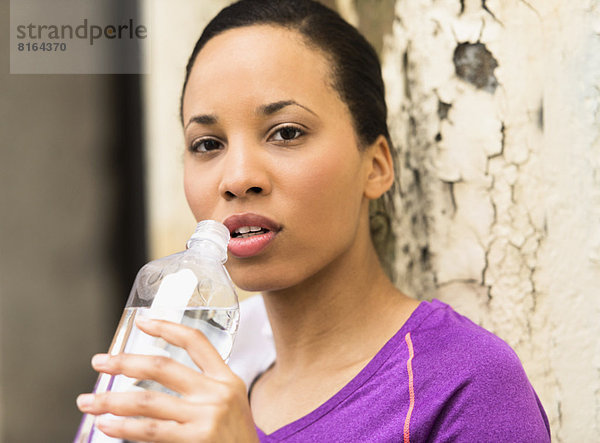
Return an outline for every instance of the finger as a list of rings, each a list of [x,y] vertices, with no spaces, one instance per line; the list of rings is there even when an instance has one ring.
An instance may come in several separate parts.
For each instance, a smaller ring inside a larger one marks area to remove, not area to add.
[[[194,419],[198,414],[198,407],[187,400],[163,393],[148,391],[139,391],[135,392],[116,392],[97,394],[82,394],[77,399],[77,405],[82,412],[97,415],[110,413],[119,416],[129,416],[133,417],[142,416],[151,418],[176,421],[182,423]]]
[[[96,420],[96,426],[104,433],[109,436],[133,441],[148,442],[162,442],[189,441],[183,433],[185,427],[177,422],[151,419],[146,419],[99,417]]]
[[[218,352],[202,332],[189,327],[171,322],[160,320],[151,320],[138,318],[136,321],[139,328],[148,334],[157,337],[161,337],[170,343],[185,349],[196,364],[210,376],[217,378],[230,371],[228,367]]]
[[[207,390],[214,381],[206,377],[201,373],[167,357],[130,354],[122,354],[113,355],[105,354],[95,355],[92,359],[92,365],[95,370],[113,375],[120,374],[140,380],[153,380],[170,389],[183,395],[189,395],[200,390]]]

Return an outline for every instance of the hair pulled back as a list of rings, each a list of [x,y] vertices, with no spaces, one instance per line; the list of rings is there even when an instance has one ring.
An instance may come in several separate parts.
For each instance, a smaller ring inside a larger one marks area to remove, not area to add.
[[[196,44],[188,61],[181,99],[180,110],[182,116],[183,98],[190,74],[198,54],[208,41],[227,30],[255,25],[267,25],[278,26],[297,31],[309,45],[316,47],[326,55],[331,64],[333,86],[349,109],[360,144],[366,146],[374,142],[379,135],[383,135],[389,140],[387,124],[387,110],[384,94],[384,88],[378,56],[373,48],[361,34],[334,11],[313,0],[241,0],[225,8],[207,25]]]
[[[329,61],[332,77],[332,86],[349,109],[360,150],[370,145],[382,134],[392,146],[387,125],[387,111],[384,86],[379,59],[374,49],[358,30],[348,23],[336,12],[313,0],[240,0],[225,8],[209,22],[197,42],[187,63],[185,78],[180,103],[180,115],[183,123],[183,100],[187,84],[197,56],[204,46],[214,37],[229,30],[256,25],[267,25],[283,27],[298,32],[309,46],[321,51]],[[395,211],[392,195],[394,187],[370,205],[370,227],[372,239],[380,259],[390,278],[394,279],[395,237],[391,224],[391,220]]]

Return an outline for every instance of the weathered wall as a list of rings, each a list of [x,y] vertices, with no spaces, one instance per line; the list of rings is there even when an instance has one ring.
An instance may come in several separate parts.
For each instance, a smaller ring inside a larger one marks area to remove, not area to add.
[[[517,351],[547,411],[556,441],[599,441],[600,406],[600,298],[596,292],[600,277],[600,44],[600,2],[528,1],[401,1],[396,2],[393,33],[386,37],[383,58],[391,114],[390,120],[400,159],[400,215],[397,221],[399,255],[396,264],[401,288],[420,298],[441,298],[506,340]]]

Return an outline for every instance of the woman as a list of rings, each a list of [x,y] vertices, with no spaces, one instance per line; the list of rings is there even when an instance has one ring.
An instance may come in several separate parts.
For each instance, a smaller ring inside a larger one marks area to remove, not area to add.
[[[99,371],[158,381],[181,394],[181,399],[156,392],[85,395],[78,398],[80,410],[94,414],[109,413],[142,419],[99,420],[98,426],[108,435],[141,441],[448,441],[549,441],[547,418],[514,352],[503,342],[438,301],[419,303],[398,291],[384,274],[370,237],[369,205],[389,191],[394,179],[380,66],[374,51],[359,33],[332,11],[310,0],[243,0],[223,10],[206,28],[189,60],[181,107],[186,146],[184,177],[186,198],[196,218],[222,220],[232,233],[227,267],[235,283],[244,289],[262,292],[277,351],[274,364],[256,377],[249,395],[246,384],[228,368],[202,334],[178,325],[156,321],[138,323],[143,330],[185,348],[204,373],[200,374],[166,358],[128,355],[94,357],[92,366]]]

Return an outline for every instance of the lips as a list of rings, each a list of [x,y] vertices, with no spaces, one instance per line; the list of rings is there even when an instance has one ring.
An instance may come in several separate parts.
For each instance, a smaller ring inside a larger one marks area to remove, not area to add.
[[[279,224],[268,218],[257,214],[248,213],[233,215],[225,219],[223,223],[229,229],[231,237],[228,247],[229,252],[234,256],[238,258],[248,258],[257,255],[267,247],[274,239],[281,229]]]

